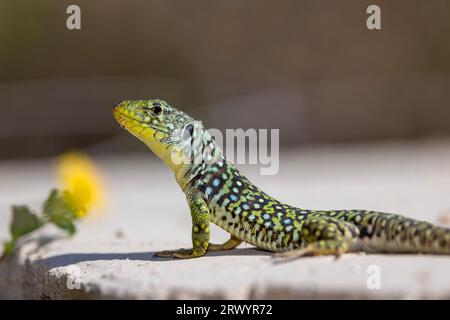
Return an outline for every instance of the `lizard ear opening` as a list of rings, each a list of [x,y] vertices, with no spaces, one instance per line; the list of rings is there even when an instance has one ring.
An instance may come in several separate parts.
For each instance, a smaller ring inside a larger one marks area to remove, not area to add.
[[[190,124],[185,127],[184,128],[182,134],[182,139],[184,140],[189,138],[193,138],[194,126],[191,124]]]

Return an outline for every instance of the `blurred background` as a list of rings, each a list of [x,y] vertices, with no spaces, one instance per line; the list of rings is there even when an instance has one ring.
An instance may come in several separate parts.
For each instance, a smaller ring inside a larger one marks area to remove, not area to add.
[[[377,1],[353,0],[340,1],[326,0],[241,1],[107,0],[48,1],[40,0],[1,0],[0,9],[0,159],[10,159],[52,156],[73,148],[86,148],[96,153],[148,152],[136,139],[123,133],[112,117],[111,110],[113,103],[126,99],[162,98],[215,128],[279,128],[282,148],[325,143],[359,142],[390,139],[419,139],[449,135],[450,128],[450,0],[423,1],[419,0]],[[382,30],[368,30],[366,26],[366,9],[371,3],[381,6]],[[81,7],[81,30],[67,30],[66,25],[66,9],[72,3]]]
[[[98,275],[92,284],[117,283],[121,291],[128,284],[131,291],[146,287],[164,291],[174,283],[181,284],[187,279],[207,290],[211,283],[202,266],[216,270],[215,260],[203,260],[199,269],[184,265],[161,272],[147,260],[145,277],[130,268],[132,261],[116,264],[117,254],[103,256],[95,253],[148,252],[191,246],[191,220],[185,198],[170,171],[139,141],[119,127],[112,115],[112,104],[127,99],[162,98],[202,121],[209,128],[280,128],[279,172],[271,176],[261,175],[258,165],[238,166],[256,185],[279,200],[302,208],[321,209],[366,209],[404,214],[414,218],[450,226],[450,0],[277,0],[20,0],[0,0],[0,244],[8,239],[12,204],[27,204],[38,214],[51,187],[65,188],[57,178],[57,156],[74,149],[82,150],[93,159],[101,174],[105,207],[89,214],[90,223],[80,222],[79,234],[38,249],[36,256],[61,257],[67,265],[76,264],[76,253],[82,253],[90,263],[79,263],[84,273]],[[383,266],[383,283],[397,287],[394,296],[416,297],[450,297],[447,265],[428,258],[423,264],[401,257]],[[360,260],[339,259],[344,268],[331,273],[328,264],[311,265],[311,272],[301,267],[311,288],[340,289],[362,288],[367,298],[366,280],[360,282],[353,271]],[[19,296],[4,289],[3,283],[12,279],[13,287],[33,292],[44,286],[60,289],[60,285],[49,285],[50,271],[38,265],[31,266],[32,279],[23,286],[13,282],[18,278],[2,274],[0,263],[0,295]],[[247,257],[236,255],[229,266],[230,277],[216,277],[223,287],[229,287],[231,277],[242,284],[274,274],[259,263],[257,268],[237,269],[234,260],[245,266]],[[67,7],[73,3],[81,7],[81,30],[67,30]],[[368,30],[366,8],[374,4],[381,6],[381,30]],[[211,238],[218,244],[230,237],[213,225]],[[275,272],[286,281],[274,283],[279,292],[285,292],[280,283],[294,283],[290,272]],[[32,284],[42,278],[45,284]]]

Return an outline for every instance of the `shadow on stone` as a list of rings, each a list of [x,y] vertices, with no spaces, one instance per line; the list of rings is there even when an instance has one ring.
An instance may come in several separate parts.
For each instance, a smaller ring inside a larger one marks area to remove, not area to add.
[[[44,264],[49,269],[60,267],[63,267],[81,262],[104,260],[127,260],[168,262],[177,260],[173,259],[154,257],[155,251],[148,252],[122,253],[76,253],[59,255],[39,260],[36,262]],[[263,256],[268,256],[272,254],[269,252],[251,248],[244,248],[242,249],[236,249],[224,251],[216,251],[208,252],[205,256],[257,256],[255,255]]]
[[[220,251],[210,251],[206,253],[206,256],[268,256],[273,255],[273,253],[268,251],[261,250],[256,248],[238,248],[236,249]]]
[[[54,256],[36,261],[43,264],[50,269],[59,267],[63,267],[81,262],[85,262],[103,260],[133,260],[150,261],[155,260],[153,257],[153,252],[139,252],[135,253],[72,253]]]

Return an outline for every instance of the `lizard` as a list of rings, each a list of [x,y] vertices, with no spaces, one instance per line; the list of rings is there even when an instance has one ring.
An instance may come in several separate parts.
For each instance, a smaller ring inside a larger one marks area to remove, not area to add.
[[[416,220],[397,214],[363,210],[314,210],[295,207],[281,202],[268,195],[248,180],[224,155],[220,147],[200,122],[161,99],[127,100],[114,105],[113,114],[120,126],[139,139],[173,171],[176,180],[186,197],[192,220],[192,248],[187,249],[167,250],[155,253],[155,257],[178,258],[194,258],[203,256],[206,252],[232,249],[245,242],[267,251],[275,252],[286,258],[295,258],[303,256],[332,255],[338,256],[349,252],[450,254],[450,229],[438,226],[429,222]],[[210,226],[212,222],[230,234],[229,240],[222,244],[210,243]]]

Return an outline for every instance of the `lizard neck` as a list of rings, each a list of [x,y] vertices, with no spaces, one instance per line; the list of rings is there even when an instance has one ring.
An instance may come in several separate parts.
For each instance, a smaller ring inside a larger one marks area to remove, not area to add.
[[[165,146],[160,143],[156,143],[152,141],[144,141],[144,142],[149,149],[159,158],[163,161],[170,170],[176,173],[180,168],[183,164],[177,162],[174,154],[175,150],[174,148],[169,148]]]
[[[203,130],[199,140],[193,142],[190,146],[189,153],[184,155],[183,159],[187,161],[180,165],[170,167],[174,171],[177,182],[184,191],[192,185],[192,182],[201,177],[213,167],[217,162],[225,162],[226,160],[223,155],[222,149],[217,144],[207,131]]]

